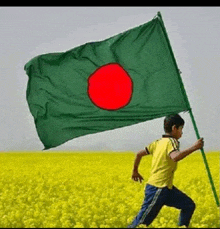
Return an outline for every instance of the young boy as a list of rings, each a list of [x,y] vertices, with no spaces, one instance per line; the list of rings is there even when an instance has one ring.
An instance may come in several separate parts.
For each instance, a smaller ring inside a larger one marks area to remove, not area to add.
[[[195,204],[191,198],[173,186],[173,181],[174,173],[177,167],[177,162],[181,160],[193,152],[203,147],[204,143],[202,138],[198,140],[189,148],[181,151],[179,149],[179,142],[178,140],[183,134],[182,130],[184,125],[184,120],[177,114],[167,116],[164,120],[164,126],[165,134],[160,139],[153,142],[144,149],[138,152],[135,159],[132,177],[133,180],[142,182],[143,178],[138,171],[139,164],[143,156],[152,155],[152,163],[151,172],[145,190],[145,197],[140,211],[132,223],[128,228],[134,228],[140,224],[144,224],[147,226],[152,223],[152,222],[158,214],[163,205],[174,207],[181,210],[178,225],[188,227],[193,213],[195,209]]]

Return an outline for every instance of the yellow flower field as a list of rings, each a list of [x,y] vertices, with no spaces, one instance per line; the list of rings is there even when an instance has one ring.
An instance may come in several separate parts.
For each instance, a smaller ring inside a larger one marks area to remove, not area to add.
[[[17,228],[32,227],[43,228],[47,227],[52,228],[75,228],[94,228],[98,227],[105,228],[125,228],[133,219],[139,210],[144,196],[145,183],[149,175],[151,162],[151,156],[144,157],[140,165],[140,172],[146,180],[142,184],[131,181],[131,174],[135,153],[131,152],[116,153],[104,152],[100,153],[96,152],[86,152],[82,153],[72,152],[48,152],[32,153],[24,152],[10,153],[2,152],[0,155],[0,228]],[[199,152],[191,155],[178,163],[178,168],[175,175],[174,184],[180,189],[189,195],[195,202],[197,207],[191,221],[191,227],[196,228],[215,228],[219,227],[219,210],[216,205],[210,186],[201,154]],[[179,210],[167,207],[163,207],[161,211],[157,217],[149,227],[156,228],[177,227],[178,216]],[[206,153],[207,158],[217,191],[219,194],[219,152]]]

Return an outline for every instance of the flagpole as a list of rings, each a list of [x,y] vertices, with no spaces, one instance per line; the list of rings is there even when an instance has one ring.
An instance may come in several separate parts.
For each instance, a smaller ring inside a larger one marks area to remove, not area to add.
[[[218,207],[220,206],[219,201],[216,190],[214,184],[211,174],[208,164],[204,151],[203,147],[202,149],[200,149],[206,169],[209,179],[211,186],[214,196],[216,203]],[[200,137],[198,129],[195,121],[194,116],[191,109],[190,108],[189,112],[194,128],[197,138],[198,139],[200,139]]]
[[[200,137],[198,129],[195,121],[194,116],[190,107],[190,104],[184,87],[180,74],[178,70],[178,67],[174,56],[170,42],[167,34],[165,26],[163,22],[162,16],[160,12],[158,12],[157,15],[160,20],[162,24],[162,29],[163,27],[164,33],[171,51],[172,56],[174,63],[176,66],[177,73],[181,88],[183,94],[185,99],[185,101],[188,107],[189,112],[192,122],[197,138],[198,139],[200,139]],[[220,206],[218,198],[214,184],[211,174],[206,157],[204,151],[203,147],[201,150],[201,151],[203,159],[208,176],[212,190],[216,203],[218,207]]]

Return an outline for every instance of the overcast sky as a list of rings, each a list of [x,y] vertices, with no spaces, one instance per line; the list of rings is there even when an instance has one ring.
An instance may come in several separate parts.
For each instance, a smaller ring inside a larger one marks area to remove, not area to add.
[[[38,137],[32,116],[29,110],[26,98],[26,92],[28,77],[24,70],[24,65],[32,58],[43,53],[62,52],[90,41],[102,40],[149,21],[160,11],[162,15],[174,53],[182,78],[197,124],[200,134],[205,140],[205,151],[214,150],[220,150],[219,142],[220,130],[220,41],[220,7],[214,7],[0,7],[0,14],[0,99],[0,151],[23,150],[40,150],[44,148]],[[103,150],[124,151],[128,150],[135,151],[142,149],[152,141],[160,137],[163,133],[163,118],[153,120],[118,129],[81,137],[71,140],[64,144],[50,150]],[[185,120],[181,148],[187,147],[196,141],[195,133],[188,113],[179,113]]]

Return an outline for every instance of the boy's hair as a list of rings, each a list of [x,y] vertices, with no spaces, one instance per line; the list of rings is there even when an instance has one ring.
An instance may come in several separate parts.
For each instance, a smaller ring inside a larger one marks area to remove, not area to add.
[[[184,121],[181,117],[181,116],[177,114],[172,114],[174,115],[169,115],[165,117],[164,122],[164,129],[166,133],[171,133],[172,131],[172,126],[175,125],[176,125],[177,128],[179,128],[179,127],[184,125],[185,122]]]

